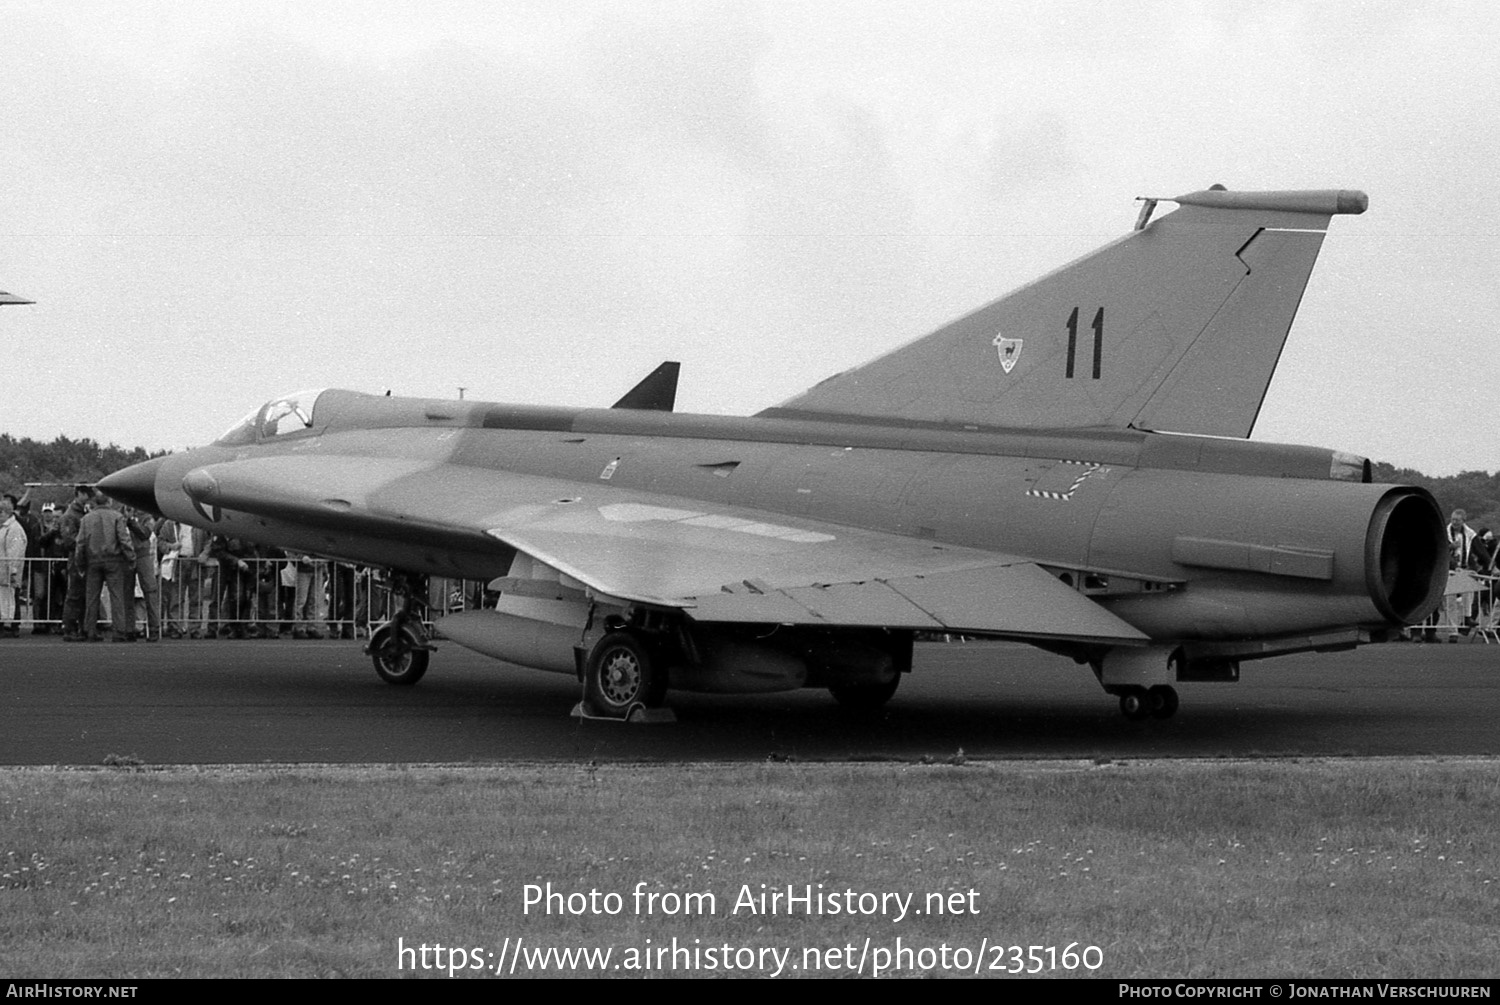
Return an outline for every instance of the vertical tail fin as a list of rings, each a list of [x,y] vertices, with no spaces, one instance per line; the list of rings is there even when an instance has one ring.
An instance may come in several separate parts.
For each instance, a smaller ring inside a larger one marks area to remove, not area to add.
[[[1249,436],[1332,215],[1363,213],[1368,198],[1355,191],[1230,192],[1216,188],[1176,197],[1179,209],[1150,224],[1151,199],[1134,232],[901,348],[826,380],[763,414],[787,416],[833,414],[1015,427],[1125,426],[1238,437]]]

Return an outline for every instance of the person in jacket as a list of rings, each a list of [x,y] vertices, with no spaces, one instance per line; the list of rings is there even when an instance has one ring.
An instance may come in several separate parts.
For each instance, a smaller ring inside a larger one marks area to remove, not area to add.
[[[24,528],[15,516],[13,496],[0,497],[0,632],[9,637],[19,636],[19,625],[15,620],[17,615],[18,599],[24,591],[27,536]]]
[[[58,549],[68,558],[65,597],[62,616],[63,641],[82,641],[86,636],[81,623],[84,611],[84,595],[86,583],[86,567],[80,564],[77,557],[77,543],[79,530],[88,505],[93,500],[94,492],[89,485],[77,485],[72,501],[61,517],[59,523]],[[86,631],[93,634],[96,629],[91,624]]]
[[[157,567],[154,523],[148,515],[130,509],[125,516],[135,554],[133,566],[127,573],[127,599],[133,600],[134,595],[138,593],[144,607],[147,626],[144,638],[148,641],[160,641],[162,630],[160,592]],[[132,621],[137,621],[133,612]]]
[[[74,557],[86,569],[85,600],[82,627],[89,641],[102,641],[97,627],[101,589],[107,586],[110,592],[110,611],[116,642],[134,642],[133,604],[127,606],[125,583],[128,571],[134,567],[135,551],[130,530],[123,516],[107,497],[100,497],[80,522]]]

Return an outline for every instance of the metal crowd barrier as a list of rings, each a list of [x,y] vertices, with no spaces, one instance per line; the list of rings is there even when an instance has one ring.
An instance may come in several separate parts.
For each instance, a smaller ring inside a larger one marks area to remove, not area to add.
[[[244,559],[242,568],[229,560],[205,561],[177,558],[161,562],[150,579],[155,583],[161,629],[168,637],[250,637],[312,632],[324,636],[364,637],[394,614],[398,603],[382,576],[368,567],[324,560]],[[1470,637],[1500,644],[1500,577],[1467,573],[1477,588],[1445,595],[1443,603],[1426,621],[1409,629],[1411,637],[1435,639]],[[67,586],[67,558],[26,559],[25,602],[17,605],[17,619],[10,627],[22,630],[60,631]],[[478,607],[484,604],[485,582],[430,577],[424,620],[432,627],[446,614]],[[148,630],[150,598],[132,573],[126,589],[135,595],[134,620],[138,634]],[[101,591],[101,622],[109,623],[109,591]]]
[[[1500,640],[1500,577],[1462,570],[1450,571],[1449,584],[1441,604],[1424,622],[1408,629],[1412,639],[1438,642],[1476,639],[1486,644]]]
[[[162,562],[149,579],[154,585],[162,633],[170,637],[255,637],[309,632],[326,637],[364,637],[394,614],[398,603],[382,576],[368,567],[323,560],[245,559],[243,568],[226,559],[216,563],[177,558]],[[10,626],[25,631],[60,632],[67,587],[67,558],[26,559],[24,602],[17,605],[17,620]],[[424,618],[430,626],[446,614],[482,605],[485,582],[430,577]],[[147,632],[151,599],[133,573],[128,573],[127,592],[134,594],[134,620],[138,635]],[[100,616],[103,626],[111,621],[108,587],[101,594]]]

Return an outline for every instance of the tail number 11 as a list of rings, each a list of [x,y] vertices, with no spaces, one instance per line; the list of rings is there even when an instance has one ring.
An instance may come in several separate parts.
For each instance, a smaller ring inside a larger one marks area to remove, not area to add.
[[[1101,375],[1103,325],[1104,321],[1104,310],[1100,306],[1092,319],[1093,341],[1092,378],[1099,379]],[[1075,307],[1070,314],[1067,321],[1068,339],[1065,377],[1072,379],[1075,375],[1075,360],[1077,347],[1079,308]]]

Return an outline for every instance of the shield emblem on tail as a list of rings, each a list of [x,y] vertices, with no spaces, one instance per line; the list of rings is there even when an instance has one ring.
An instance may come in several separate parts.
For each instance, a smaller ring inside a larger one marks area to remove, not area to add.
[[[1009,374],[1017,363],[1022,350],[1023,340],[1018,338],[1008,338],[998,333],[992,344],[997,347],[1000,364],[1005,374]]]

